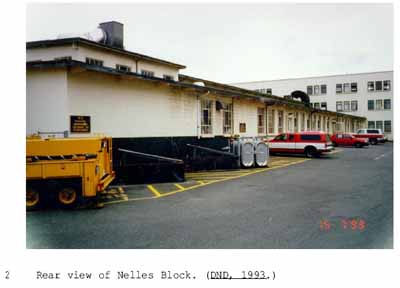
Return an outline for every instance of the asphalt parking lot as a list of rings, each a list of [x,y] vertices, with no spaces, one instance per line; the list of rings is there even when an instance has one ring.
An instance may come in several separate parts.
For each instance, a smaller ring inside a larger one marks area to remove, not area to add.
[[[393,144],[387,143],[362,149],[350,148],[339,148],[337,153],[320,158],[309,160],[299,157],[276,157],[269,168],[189,174],[185,183],[173,183],[113,188],[104,196],[105,208],[70,211],[56,210],[37,211],[27,213],[27,248],[211,248],[393,248]]]

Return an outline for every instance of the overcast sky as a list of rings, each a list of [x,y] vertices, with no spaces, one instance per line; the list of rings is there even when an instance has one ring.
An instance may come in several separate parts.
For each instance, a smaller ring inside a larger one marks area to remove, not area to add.
[[[126,49],[132,51],[174,62],[188,66],[181,73],[214,81],[226,83],[350,73],[393,70],[393,8],[391,4],[217,4],[180,4],[29,4],[27,10],[27,41],[50,39],[62,33],[86,33],[97,27],[98,23],[113,20],[124,23],[124,44]]]

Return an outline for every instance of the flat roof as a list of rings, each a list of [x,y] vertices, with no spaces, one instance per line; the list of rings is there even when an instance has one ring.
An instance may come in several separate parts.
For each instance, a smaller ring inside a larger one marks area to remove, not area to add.
[[[74,37],[70,38],[56,39],[49,40],[45,40],[26,42],[26,49],[45,48],[55,46],[71,45],[75,43],[82,44],[117,53],[129,56],[140,59],[158,63],[174,67],[180,69],[186,68],[186,66],[179,64],[152,57],[134,52],[119,48],[110,46],[83,38],[79,37]]]
[[[354,73],[340,74],[336,74],[321,76],[301,77],[285,78],[279,79],[265,80],[261,80],[245,82],[241,82],[231,83],[231,85],[244,84],[256,83],[271,82],[278,81],[297,80],[306,79],[325,78],[341,76],[346,76],[363,75],[368,74],[385,73],[392,72],[393,74],[393,70],[385,70],[383,71],[368,72]]]

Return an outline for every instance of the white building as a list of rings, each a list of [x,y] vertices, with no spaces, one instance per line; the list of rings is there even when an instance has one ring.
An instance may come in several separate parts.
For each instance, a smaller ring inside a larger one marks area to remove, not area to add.
[[[338,75],[274,80],[259,81],[231,84],[239,87],[264,93],[283,97],[286,95],[290,95],[293,90],[300,90],[306,92],[310,97],[310,102],[314,108],[330,110],[353,115],[362,116],[367,118],[367,126],[370,128],[381,128],[389,139],[392,139],[393,121],[393,71],[382,71],[378,72]]]
[[[99,25],[105,31],[111,31],[105,39],[100,38],[96,41],[78,37],[27,42],[26,99],[26,131],[27,135],[40,132],[64,132],[75,137],[83,137],[95,134],[103,134],[113,137],[115,148],[123,147],[128,149],[174,157],[184,157],[187,142],[219,149],[226,146],[233,134],[244,137],[264,137],[287,131],[323,130],[331,133],[340,129],[350,132],[365,126],[365,118],[357,116],[311,108],[303,102],[287,99],[180,74],[185,66],[160,59],[136,53],[126,50],[123,45],[123,24],[116,22],[107,22]]]

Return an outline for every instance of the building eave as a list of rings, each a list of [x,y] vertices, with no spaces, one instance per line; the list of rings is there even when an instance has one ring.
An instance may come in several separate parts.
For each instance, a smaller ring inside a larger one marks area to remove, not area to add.
[[[101,49],[108,52],[112,52],[133,57],[140,60],[144,60],[161,64],[173,67],[178,69],[182,69],[186,68],[186,66],[157,58],[152,57],[134,52],[109,46],[101,43],[96,42],[86,39],[78,37],[74,37],[72,38],[68,38],[48,40],[32,41],[26,43],[26,49],[45,48],[59,46],[78,44],[84,45]]]

